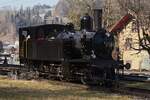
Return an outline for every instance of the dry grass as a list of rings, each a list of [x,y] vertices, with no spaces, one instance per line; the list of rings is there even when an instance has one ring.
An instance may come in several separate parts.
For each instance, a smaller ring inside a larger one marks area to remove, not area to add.
[[[74,84],[68,83],[63,83],[55,81],[30,81],[14,80],[10,80],[5,77],[0,77],[0,100],[130,100],[139,99],[136,97],[134,97],[126,95],[122,95],[104,91],[93,90],[86,86]]]

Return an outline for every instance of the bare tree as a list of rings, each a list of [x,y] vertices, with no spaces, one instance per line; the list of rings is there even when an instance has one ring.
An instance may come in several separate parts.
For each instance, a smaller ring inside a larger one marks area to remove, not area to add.
[[[75,25],[77,29],[79,29],[80,23],[80,17],[84,15],[85,13],[89,13],[91,15],[92,14],[92,10],[94,5],[95,0],[67,0],[67,1],[69,4],[70,8],[68,13],[68,17]]]
[[[103,9],[103,27],[108,28],[110,28],[113,24],[114,26],[115,22],[121,18],[121,14],[120,13],[121,11],[119,9],[119,4],[117,0],[65,0],[69,3],[70,7],[68,15],[68,18],[78,27],[79,25],[80,17],[84,15],[85,13],[89,13],[89,15],[93,15],[93,14],[92,10],[95,9]]]
[[[139,52],[143,50],[146,50],[149,54],[150,56],[150,1],[148,0],[118,0],[118,2],[120,5],[120,10],[121,10],[127,13],[128,11],[132,11],[133,12],[133,16],[134,16],[136,20],[136,24],[137,28],[139,41],[138,40],[139,48],[132,48],[134,49],[139,51]],[[140,30],[142,30],[142,35],[140,31]]]

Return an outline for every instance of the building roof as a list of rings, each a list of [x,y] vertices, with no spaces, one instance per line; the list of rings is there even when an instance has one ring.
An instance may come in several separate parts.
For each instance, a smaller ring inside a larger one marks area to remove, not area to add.
[[[131,14],[127,14],[124,16],[114,25],[113,26],[109,31],[109,32],[113,33],[117,33],[121,31],[123,31],[121,30],[125,28],[124,27],[134,18]]]

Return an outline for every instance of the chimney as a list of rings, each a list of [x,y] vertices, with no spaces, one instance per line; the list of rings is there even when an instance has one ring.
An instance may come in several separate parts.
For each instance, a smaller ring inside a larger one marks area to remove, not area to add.
[[[94,30],[97,31],[102,28],[102,9],[94,9],[93,11],[94,25]]]

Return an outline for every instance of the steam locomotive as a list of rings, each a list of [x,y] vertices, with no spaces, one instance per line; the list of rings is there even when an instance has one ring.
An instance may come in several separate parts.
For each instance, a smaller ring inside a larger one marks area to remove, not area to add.
[[[55,24],[41,25],[37,26],[25,27],[19,29],[20,56],[20,63],[27,67],[28,72],[36,72],[38,76],[43,75],[49,78],[57,78],[61,80],[69,81],[80,80],[84,84],[112,84],[116,79],[118,69],[126,67],[118,58],[118,50],[115,45],[114,35],[106,31],[105,29],[101,28],[102,10],[95,10],[94,13],[95,13],[94,18],[95,32],[93,29],[93,18],[87,14],[81,18],[81,27],[80,31],[75,31],[73,23],[66,24],[68,25]]]

